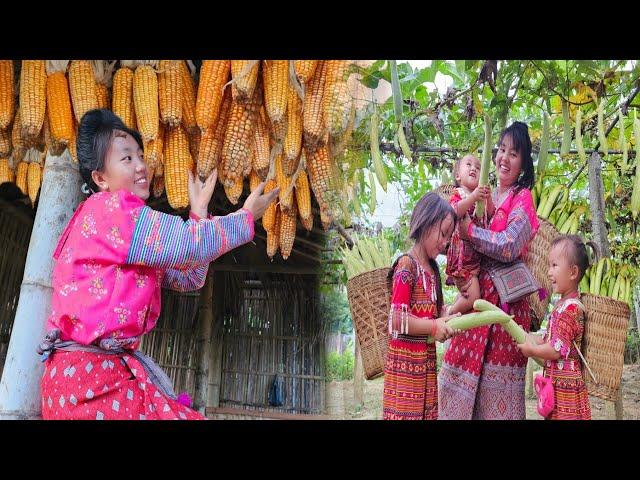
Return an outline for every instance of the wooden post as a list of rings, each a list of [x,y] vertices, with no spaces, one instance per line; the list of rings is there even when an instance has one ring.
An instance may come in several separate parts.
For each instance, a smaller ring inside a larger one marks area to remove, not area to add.
[[[599,246],[603,257],[611,257],[610,245],[608,241],[608,233],[605,222],[604,187],[601,172],[601,160],[598,152],[593,152],[589,159],[589,201],[592,218],[592,228],[594,241]],[[620,391],[620,398],[615,402],[606,401],[605,406],[608,418],[621,420],[623,417],[622,395]]]
[[[41,414],[41,401],[40,384],[44,367],[35,350],[45,333],[45,322],[50,312],[52,289],[51,283],[54,263],[52,255],[61,234],[82,198],[78,166],[67,151],[61,157],[55,157],[47,154],[40,195],[40,203],[33,226],[16,315],[12,331],[5,364],[0,385],[0,419],[32,419],[39,418]]]
[[[213,297],[213,283],[211,274],[208,274],[206,280],[205,285],[201,291],[199,300],[198,327],[199,336],[197,341],[198,357],[198,368],[196,378],[196,392],[194,402],[194,408],[203,414],[207,406],[209,385],[208,383],[209,375],[213,314],[212,305]]]
[[[353,379],[354,385],[354,407],[356,411],[361,410],[364,405],[364,373],[359,343],[356,339],[355,346],[354,371]]]
[[[213,278],[213,313],[211,333],[212,333],[209,361],[208,388],[208,405],[215,408],[220,407],[220,401],[222,374],[223,333],[223,322],[221,305],[223,300],[222,295],[221,273],[215,271]]]

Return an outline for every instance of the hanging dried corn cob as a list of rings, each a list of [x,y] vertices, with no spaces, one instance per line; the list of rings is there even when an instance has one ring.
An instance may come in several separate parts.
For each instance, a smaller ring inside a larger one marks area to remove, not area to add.
[[[300,217],[301,223],[304,228],[308,231],[311,231],[313,228],[313,221],[314,223],[313,215],[311,215],[307,218],[304,218]]]
[[[255,154],[253,158],[253,169],[262,180],[266,179],[269,170],[270,162],[270,142],[268,126],[264,121],[264,118],[262,114],[264,111],[264,107],[261,111],[261,115],[258,115],[256,121],[256,127],[253,141],[255,150]]]
[[[250,192],[253,192],[259,185],[262,181],[255,171],[255,170],[252,169],[250,173],[249,178]]]
[[[161,197],[164,192],[165,188],[164,177],[164,168],[162,163],[159,163],[154,170],[154,175],[152,183],[152,188],[154,197],[157,198]]]
[[[291,185],[292,178],[284,174],[282,163],[282,155],[278,155],[275,160],[275,172],[277,185],[280,189],[279,194],[279,200],[282,211],[287,212],[292,208],[293,202],[293,193],[290,187]]]
[[[69,66],[68,79],[73,109],[76,121],[79,124],[83,116],[87,111],[98,108],[97,86],[93,67],[91,61],[87,60],[73,60]]]
[[[273,227],[271,230],[267,230],[267,254],[272,260],[279,248],[280,241],[279,239],[281,230],[282,216],[278,205],[275,209],[275,213],[274,215],[275,219]]]
[[[143,63],[139,64],[134,72],[133,87],[133,97],[135,108],[137,124],[138,129],[144,141],[149,141],[155,139],[158,133],[158,125],[160,120],[159,113],[159,99],[157,74],[154,68],[157,62],[155,61],[139,61]],[[169,190],[170,179],[167,177],[167,189]]]
[[[37,137],[42,127],[46,110],[46,73],[44,60],[23,60],[20,76],[20,100],[19,100],[21,120],[21,135],[25,138],[31,139]]]
[[[325,231],[329,230],[330,227],[333,222],[334,216],[330,207],[330,206],[324,208],[320,207],[320,217],[322,226]]]
[[[340,138],[347,127],[351,105],[347,82],[350,66],[350,62],[346,60],[327,60],[325,85],[324,89],[325,93],[323,99],[323,121],[331,137],[335,139]]]
[[[74,126],[73,133],[71,141],[68,146],[69,153],[71,154],[72,158],[76,163],[78,162],[77,151],[77,123],[76,125],[74,121]]]
[[[227,124],[222,152],[222,168],[224,171],[224,178],[223,183],[227,186],[231,186],[236,182],[237,178],[242,176],[251,151],[257,118],[262,101],[262,91],[260,81],[254,90],[254,94],[250,102],[243,104],[238,103],[234,100],[232,100],[229,116]]]
[[[182,126],[190,133],[194,133],[198,128],[196,122],[196,89],[194,80],[192,74],[185,61],[180,61],[179,64],[180,76],[182,80],[182,97],[183,101],[182,108]],[[192,61],[188,61],[191,66],[193,66]],[[194,66],[192,70],[196,70]]]
[[[223,87],[228,83],[231,65],[230,60],[204,60],[201,67],[196,102],[196,111],[195,109],[196,123],[202,132],[216,125],[223,101],[224,92]]]
[[[68,60],[48,60],[46,64],[47,74],[46,93],[47,91],[47,104],[46,108],[49,125],[50,134],[52,138],[52,143],[65,146],[69,144],[73,135],[74,122],[72,105],[68,81],[65,73],[69,62]]]
[[[226,129],[231,108],[232,98],[230,89],[226,89],[224,96],[223,101],[218,118],[215,125],[207,129],[203,134],[201,140],[198,158],[198,174],[202,180],[210,175],[212,170],[216,169],[220,164]]]
[[[316,70],[317,65],[319,61],[317,60],[294,60],[294,67],[296,75],[298,79],[303,85],[308,83],[313,76]]]
[[[306,220],[312,216],[311,205],[311,197],[309,181],[305,171],[301,170],[296,180],[295,189],[296,204],[297,204],[300,216],[302,220]]]
[[[116,61],[111,62],[100,60],[94,60],[94,67],[96,83],[96,93],[98,108],[103,109],[111,109],[111,94],[110,94],[112,83],[113,71]]]
[[[159,123],[157,138],[148,142],[144,142],[144,157],[148,167],[154,169],[161,163],[163,163],[163,157],[164,139],[165,131],[163,126]]]
[[[17,165],[16,172],[16,184],[23,194],[26,195],[28,194],[27,178],[28,174],[28,163],[24,161],[20,161]]]
[[[307,162],[307,170],[311,187],[321,209],[325,211],[325,218],[331,215],[326,211],[330,209],[328,198],[332,186],[331,171],[331,162],[327,146],[324,146],[314,152],[306,150],[305,155]]]
[[[326,74],[325,75],[327,61],[319,61],[315,73],[309,82],[305,95],[303,106],[303,125],[304,139],[306,147],[313,150],[319,148],[324,134],[325,128],[322,113],[324,89]]]
[[[0,160],[0,185],[6,182],[13,183],[15,179],[15,176],[13,170],[10,165],[9,158],[3,156]]]
[[[237,205],[240,197],[243,192],[244,180],[241,176],[235,180],[235,182],[230,186],[224,185],[224,190],[226,195],[228,199],[233,205]]]
[[[14,73],[14,66],[12,60],[0,60],[0,130],[7,130],[13,120],[15,111]]]
[[[41,185],[42,177],[42,172],[41,165],[37,161],[33,161],[28,164],[27,179],[27,188],[28,194],[31,200],[32,206],[35,206],[35,202]]]
[[[164,164],[165,183],[168,201],[172,208],[178,210],[189,206],[188,185],[188,171],[193,168],[193,161],[190,154],[188,137],[182,127],[177,127],[172,129],[168,129],[165,133]]]
[[[67,147],[67,143],[58,142],[51,133],[51,130],[49,117],[48,113],[45,117],[43,128],[44,136],[46,147],[47,152],[54,156],[59,156],[63,154]],[[73,120],[71,124],[73,127]],[[49,108],[47,106],[47,111]]]
[[[296,236],[297,210],[295,201],[293,201],[290,210],[282,212],[281,225],[279,239],[279,244],[282,257],[286,260],[290,256]]]
[[[116,72],[113,78],[112,97],[112,107],[113,111],[123,122],[128,128],[137,129],[137,125],[135,113],[135,109],[133,99],[133,94],[134,62],[130,60],[120,60],[120,67]]]
[[[276,222],[277,203],[278,202],[274,201],[269,204],[262,218],[262,223],[264,230],[268,232],[274,230]],[[265,185],[264,194],[268,193],[275,189],[277,185],[275,179],[268,179]]]
[[[298,167],[302,144],[303,119],[302,110],[302,102],[297,93],[290,85],[288,90],[287,123],[287,130],[284,143],[284,162],[283,166],[286,174],[292,175]]]
[[[160,115],[163,123],[167,124],[171,127],[176,127],[182,122],[183,88],[182,78],[178,60],[160,60],[159,65],[158,78],[159,100]]]
[[[0,129],[0,157],[7,157],[10,155],[12,146],[11,139],[11,131],[10,127],[5,129]]]
[[[11,136],[12,152],[12,156],[19,161],[23,158],[25,153],[26,153],[27,147],[22,135],[21,109],[19,105],[16,112],[16,114],[12,128]]]
[[[275,124],[284,121],[287,108],[287,100],[289,85],[289,60],[263,60],[262,67],[264,94],[264,100],[267,113],[271,122]]]
[[[231,60],[230,65],[232,81],[232,90],[233,100],[237,103],[242,104],[251,101],[257,82],[260,64],[260,60]]]

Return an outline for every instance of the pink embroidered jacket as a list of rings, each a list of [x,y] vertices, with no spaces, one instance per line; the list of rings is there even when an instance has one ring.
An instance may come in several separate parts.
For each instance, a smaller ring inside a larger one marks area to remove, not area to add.
[[[52,311],[47,322],[47,330],[59,329],[61,341],[72,340],[82,344],[89,344],[108,339],[117,346],[137,347],[140,336],[154,328],[160,312],[161,287],[182,291],[196,290],[204,285],[209,263],[225,253],[253,239],[254,227],[252,214],[244,209],[226,216],[195,220],[192,216],[186,223],[180,217],[162,213],[147,207],[141,199],[128,191],[121,190],[116,192],[102,192],[92,195],[79,205],[62,235],[54,252]]]

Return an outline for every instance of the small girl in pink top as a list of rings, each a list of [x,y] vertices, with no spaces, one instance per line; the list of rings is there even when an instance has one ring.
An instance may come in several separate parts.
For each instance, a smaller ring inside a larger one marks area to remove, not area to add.
[[[126,127],[118,117],[108,110],[91,110],[84,115],[79,126],[77,148],[80,172],[91,195],[79,205],[64,231],[54,252],[52,310],[47,322],[47,335],[37,349],[46,363],[41,386],[43,419],[203,419],[202,415],[188,407],[189,399],[176,397],[168,378],[151,359],[137,350],[141,336],[153,328],[159,316],[162,287],[182,291],[198,290],[204,285],[209,263],[225,253],[252,240],[255,222],[278,193],[277,189],[263,196],[264,183],[250,194],[241,210],[222,217],[209,216],[207,209],[217,178],[216,170],[202,183],[189,172],[190,219],[185,222],[180,217],[157,212],[144,204],[149,195],[149,179],[143,156],[143,144],[139,133]]]

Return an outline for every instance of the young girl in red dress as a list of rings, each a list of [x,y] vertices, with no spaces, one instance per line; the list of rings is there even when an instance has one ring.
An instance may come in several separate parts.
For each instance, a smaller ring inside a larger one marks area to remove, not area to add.
[[[555,407],[546,419],[561,420],[591,420],[591,413],[588,395],[582,376],[582,366],[578,350],[581,346],[584,324],[585,306],[580,302],[579,283],[590,264],[586,246],[590,246],[597,258],[597,246],[591,242],[584,243],[578,235],[563,235],[554,240],[549,256],[549,275],[551,279],[554,292],[561,295],[551,315],[547,332],[544,338],[528,335],[526,342],[517,346],[526,357],[534,356],[545,360],[543,375],[552,380],[555,397]]]

